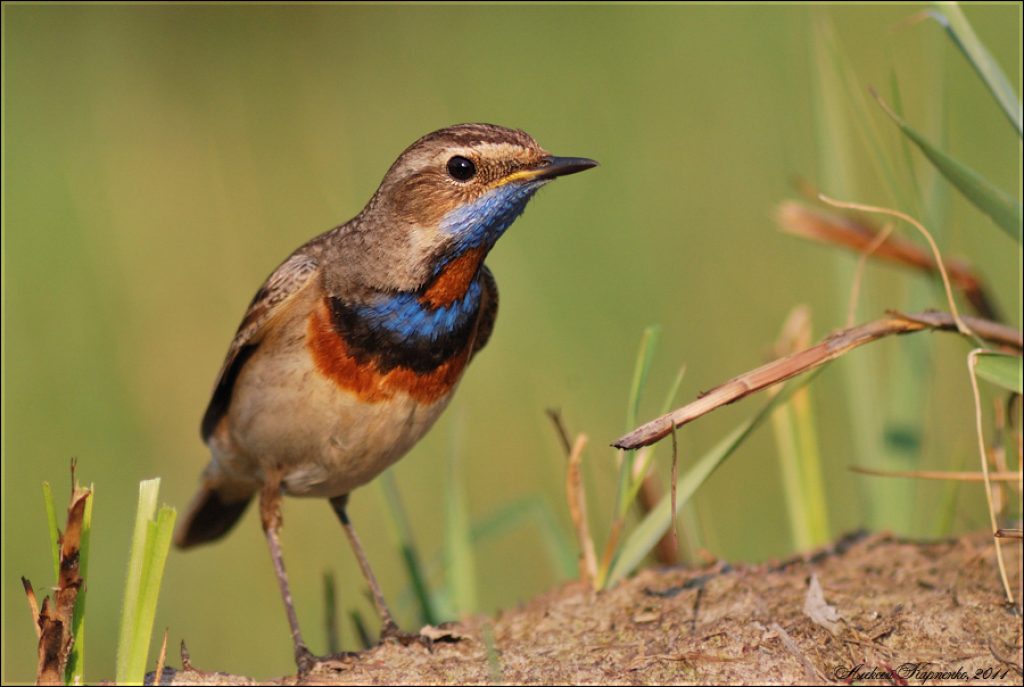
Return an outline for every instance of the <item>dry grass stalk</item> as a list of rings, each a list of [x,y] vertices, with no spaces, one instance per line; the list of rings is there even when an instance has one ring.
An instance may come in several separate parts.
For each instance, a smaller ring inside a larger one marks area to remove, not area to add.
[[[838,214],[807,206],[795,201],[785,201],[778,207],[775,217],[780,229],[791,235],[852,251],[864,256],[910,268],[932,276],[940,276],[938,266],[932,254],[905,238],[891,235],[891,224],[880,230],[866,220],[859,217]],[[980,317],[997,321],[1001,319],[986,291],[982,280],[965,261],[947,258],[945,265],[951,282],[958,288]]]
[[[162,682],[162,678],[166,661],[168,636],[169,632],[169,629],[165,629],[161,646],[152,683],[154,685],[160,685]]]
[[[581,472],[582,454],[587,442],[587,435],[579,434],[569,454],[566,487],[567,499],[580,550],[579,566],[581,579],[593,587],[597,576],[597,565],[596,554],[589,528],[586,499]]]
[[[668,435],[673,427],[677,428],[720,407],[734,402],[751,394],[801,374],[842,356],[855,348],[889,336],[929,330],[940,331],[959,331],[956,319],[948,313],[930,311],[916,314],[889,313],[886,317],[855,327],[839,331],[812,347],[770,362],[730,380],[698,397],[695,401],[651,421],[616,440],[613,446],[624,449],[634,449],[655,443]],[[961,319],[975,335],[1019,353],[1024,347],[1024,337],[1019,330],[994,322],[978,318],[966,317]]]
[[[44,598],[41,609],[37,608],[36,598],[30,582],[23,578],[23,582],[30,607],[36,618],[38,642],[37,673],[37,685],[64,685],[65,670],[74,640],[72,634],[74,606],[79,592],[84,582],[79,573],[80,544],[86,504],[91,494],[89,489],[73,488],[65,531],[59,538],[59,573],[58,584],[53,596]]]
[[[977,380],[976,367],[978,356],[985,353],[985,349],[974,349],[968,355],[967,360],[975,407],[976,430],[987,503],[1000,577],[1008,600],[1011,605],[1015,602],[1004,559],[1002,548],[1003,539],[995,535],[1000,531],[997,521],[997,512],[993,498],[992,485],[989,472],[988,459],[984,439],[981,403],[980,393]]]
[[[892,470],[883,470],[858,466],[849,466],[850,470],[855,473],[876,476],[887,477],[970,482],[982,482],[986,480],[982,472],[960,471]],[[989,474],[989,480],[995,482],[1018,482],[1024,479],[1024,472],[1000,471]]]

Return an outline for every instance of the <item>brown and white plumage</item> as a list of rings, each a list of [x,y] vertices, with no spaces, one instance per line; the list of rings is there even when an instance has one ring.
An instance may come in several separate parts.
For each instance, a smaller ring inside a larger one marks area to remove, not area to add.
[[[540,187],[556,177],[595,166],[590,159],[553,157],[522,131],[471,123],[437,131],[414,142],[391,166],[373,197],[355,218],[307,242],[288,257],[257,290],[227,351],[201,424],[201,434],[212,454],[200,490],[174,536],[177,546],[186,548],[219,538],[240,518],[253,496],[260,493],[262,519],[288,613],[298,664],[308,667],[310,655],[300,637],[277,540],[279,494],[328,498],[342,522],[372,591],[386,631],[396,629],[345,513],[346,496],[398,460],[428,431],[446,406],[472,357],[490,340],[499,302],[496,282],[484,262],[490,249]]]

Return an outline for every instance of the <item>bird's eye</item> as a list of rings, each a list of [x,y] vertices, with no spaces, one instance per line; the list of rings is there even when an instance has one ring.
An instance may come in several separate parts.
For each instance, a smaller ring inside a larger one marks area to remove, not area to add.
[[[461,156],[453,156],[447,163],[447,170],[449,175],[454,179],[463,182],[467,181],[475,176],[477,171],[474,163],[470,160]]]

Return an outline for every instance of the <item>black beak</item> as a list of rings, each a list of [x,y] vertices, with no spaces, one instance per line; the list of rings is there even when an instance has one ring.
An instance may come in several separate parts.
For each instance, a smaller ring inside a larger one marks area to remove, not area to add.
[[[598,166],[598,162],[589,158],[575,157],[565,157],[549,156],[540,165],[532,170],[534,179],[550,179],[580,172]]]

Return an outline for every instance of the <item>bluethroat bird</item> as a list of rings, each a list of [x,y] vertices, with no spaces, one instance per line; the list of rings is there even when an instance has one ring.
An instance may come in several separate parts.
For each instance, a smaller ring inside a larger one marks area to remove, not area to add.
[[[348,538],[381,620],[382,639],[401,636],[345,510],[350,493],[396,462],[424,435],[447,405],[469,361],[487,344],[497,315],[498,295],[495,279],[484,263],[489,251],[540,188],[557,177],[586,170],[598,164],[590,159],[552,156],[525,132],[487,124],[462,124],[422,136],[399,156],[359,215],[302,245],[271,274],[253,299],[228,350],[200,428],[212,457],[202,476],[202,486],[175,534],[176,545],[184,549],[220,538],[239,520],[253,496],[259,495],[261,519],[287,615],[299,671],[308,671],[316,661],[301,636],[282,557],[279,536],[281,494],[328,498]]]

